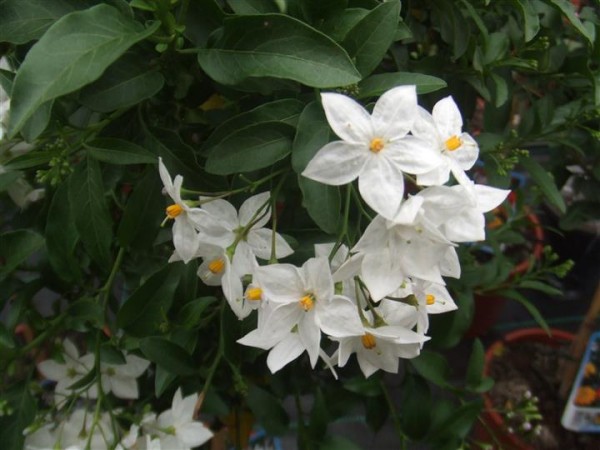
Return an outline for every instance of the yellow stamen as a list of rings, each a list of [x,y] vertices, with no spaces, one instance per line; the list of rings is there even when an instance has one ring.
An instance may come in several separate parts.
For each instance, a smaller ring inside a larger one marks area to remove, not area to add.
[[[208,268],[211,273],[214,274],[218,274],[222,272],[225,266],[224,260],[220,258],[212,261],[208,264]]]
[[[366,349],[372,349],[376,347],[376,341],[375,337],[371,334],[367,332],[361,337],[361,341],[363,345]]]
[[[306,312],[311,310],[314,306],[314,297],[312,294],[308,294],[303,297],[299,300],[300,305]]]
[[[246,296],[247,300],[254,301],[260,301],[262,298],[262,289],[257,287],[253,287],[255,288],[248,288],[246,292]]]
[[[370,143],[369,146],[369,150],[374,153],[379,153],[384,147],[384,140],[380,138],[373,138]]]
[[[445,146],[448,151],[454,151],[458,149],[462,144],[462,140],[458,137],[455,134],[445,141]]]
[[[433,305],[435,302],[435,296],[430,294],[427,294],[426,297],[426,304],[429,305]]]
[[[173,219],[180,215],[183,211],[183,208],[178,204],[172,204],[166,208],[166,214],[168,218]]]

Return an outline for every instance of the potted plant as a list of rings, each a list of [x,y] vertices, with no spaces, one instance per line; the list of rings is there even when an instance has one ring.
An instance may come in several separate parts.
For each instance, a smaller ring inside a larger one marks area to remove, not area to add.
[[[373,434],[388,423],[402,448],[415,441],[450,450],[469,445],[468,431],[483,406],[476,395],[490,387],[482,375],[482,346],[473,346],[468,379],[456,384],[440,348],[460,341],[469,312],[469,288],[454,291],[449,279],[461,277],[456,249],[485,238],[484,213],[500,204],[509,191],[500,179],[520,152],[509,146],[512,124],[488,117],[510,106],[514,76],[536,76],[538,63],[553,60],[540,74],[567,74],[560,80],[579,80],[551,49],[564,46],[554,32],[557,20],[573,39],[590,42],[576,53],[592,56],[591,13],[580,19],[560,2],[519,0],[520,8],[508,10],[502,2],[444,1],[405,5],[398,1],[353,0],[332,2],[187,0],[5,0],[0,3],[0,54],[7,63],[0,73],[3,92],[0,143],[0,285],[3,298],[0,331],[0,440],[7,449],[60,447],[125,449],[227,446],[243,449],[252,428],[262,427],[269,437],[293,434],[299,449],[354,449],[359,445],[332,431],[334,422],[360,413]],[[486,102],[486,119],[507,129],[486,128],[487,137],[471,138],[469,120],[479,96]],[[471,169],[480,156],[495,179],[476,184]],[[32,330],[33,339],[26,344],[13,336],[23,322]],[[591,86],[576,85],[576,94],[589,101]],[[431,384],[452,395],[438,400]],[[466,273],[473,261],[462,261]]]

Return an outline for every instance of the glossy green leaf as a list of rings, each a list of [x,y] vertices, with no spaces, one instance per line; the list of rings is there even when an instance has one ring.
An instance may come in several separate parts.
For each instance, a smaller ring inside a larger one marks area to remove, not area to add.
[[[595,34],[593,28],[587,28],[578,16],[575,10],[573,3],[567,0],[548,0],[548,2],[560,11],[569,21],[577,30],[582,36],[586,38],[591,45],[595,44],[594,43]]]
[[[208,75],[217,82],[228,85],[233,85],[254,77],[272,77],[293,80],[312,87],[324,88],[348,85],[359,81],[360,76],[345,50],[327,36],[302,22],[289,16],[277,14],[239,16],[226,19],[222,35],[210,48],[201,50],[198,55],[199,64]]]
[[[462,440],[467,436],[477,418],[482,411],[483,405],[482,398],[455,408],[451,416],[446,419],[445,421],[438,425],[437,429],[431,431],[431,436],[437,437],[436,442],[444,443],[456,439]]]
[[[67,314],[68,314],[67,321],[70,324],[90,322],[97,328],[101,328],[104,324],[104,310],[97,300],[92,298],[84,297],[68,305]]]
[[[377,376],[366,378],[360,376],[349,379],[343,382],[344,389],[361,395],[367,397],[373,397],[380,396],[382,392],[380,381]]]
[[[151,67],[141,53],[128,52],[109,67],[99,79],[88,85],[80,92],[79,101],[85,106],[94,111],[105,112],[110,112],[118,109],[131,107],[153,96],[160,91],[164,83],[164,77],[155,67]]]
[[[37,151],[36,150],[18,156],[12,159],[8,163],[4,164],[5,169],[16,170],[27,169],[38,166],[47,164],[53,156],[49,152]]]
[[[499,290],[497,294],[514,300],[518,302],[525,307],[525,308],[531,315],[541,328],[544,329],[550,336],[550,330],[549,326],[537,307],[523,295],[517,291],[513,289],[507,289],[500,291]]]
[[[162,183],[155,168],[151,167],[147,171],[143,178],[134,186],[130,197],[127,202],[124,212],[117,231],[117,238],[122,246],[137,249],[150,248],[153,244],[156,237],[160,229],[160,225],[165,216],[165,202],[162,193]]]
[[[105,190],[103,185],[102,174],[98,162],[88,157],[78,165],[70,178],[69,187],[69,198],[71,209],[81,241],[90,257],[104,270],[109,270],[112,264],[111,246],[113,233],[112,227],[113,225],[104,194]]]
[[[196,47],[202,48],[206,46],[209,37],[212,32],[221,26],[225,15],[216,0],[196,0],[188,3],[188,8],[184,20],[185,27],[184,34]]]
[[[87,8],[97,2],[89,0],[0,0],[0,42],[8,42],[16,44],[23,44],[32,40],[40,38],[51,25],[61,17],[73,11]]]
[[[422,377],[415,375],[407,374],[402,384],[401,395],[402,395],[401,402],[402,406],[401,411],[401,420],[402,428],[408,436],[414,439],[421,439],[426,436],[428,430],[430,425],[432,410],[432,398],[431,391],[428,384]]]
[[[84,144],[87,149],[90,156],[97,160],[112,164],[120,165],[137,164],[158,164],[158,158],[153,154],[144,148],[138,145],[126,140],[115,138],[97,138]]]
[[[535,160],[531,158],[520,158],[520,164],[524,167],[528,174],[536,184],[549,202],[563,213],[566,211],[566,206],[563,198],[551,174]]]
[[[27,142],[33,142],[44,132],[50,122],[54,101],[52,100],[41,105],[24,124],[21,133],[24,138]]]
[[[294,99],[283,99],[263,104],[249,111],[244,112],[233,117],[225,122],[214,130],[203,145],[202,150],[208,154],[214,147],[234,133],[240,131],[244,128],[251,127],[259,123],[277,121],[295,126],[304,107],[303,103]]]
[[[14,80],[12,95],[9,135],[14,136],[42,104],[83,87],[100,77],[106,68],[134,44],[152,34],[160,24],[156,23],[151,27],[145,30],[142,25],[123,15],[116,8],[103,4],[84,11],[73,12],[58,20],[28,52]]]
[[[240,15],[261,14],[279,12],[275,1],[271,0],[230,0],[227,2],[234,12],[236,14]]]
[[[294,127],[278,122],[263,122],[240,130],[233,133],[214,147],[207,159],[205,168],[207,172],[220,175],[226,175],[241,172],[248,172],[270,166],[289,155],[292,149],[292,142],[294,134]]]
[[[10,231],[0,234],[0,279],[2,279],[8,274],[25,262],[33,255],[44,248],[45,240],[41,235],[31,230],[26,229]]]
[[[341,196],[339,187],[327,185],[299,176],[298,183],[303,195],[302,205],[305,207],[310,217],[321,229],[327,233],[333,234],[338,229],[341,219]]]
[[[337,42],[342,42],[350,30],[362,19],[369,13],[369,10],[361,8],[347,8],[340,13],[333,16],[324,21],[323,25],[319,28],[324,32]]]
[[[17,180],[23,176],[23,172],[15,170],[13,171],[9,171],[0,173],[0,192],[8,190]]]
[[[371,11],[356,24],[346,35],[342,44],[355,63],[356,67],[363,77],[371,73],[380,63],[395,38],[395,34],[398,24],[400,9],[400,1],[389,1],[379,5]]]
[[[269,392],[255,385],[249,385],[248,392],[246,398],[248,406],[258,421],[270,435],[281,435],[286,432],[289,418],[279,399]]]
[[[69,183],[63,183],[57,189],[52,199],[48,212],[45,231],[46,243],[48,251],[48,258],[51,265],[58,276],[65,281],[73,283],[80,278],[82,274],[80,269],[81,263],[75,255],[75,248],[79,239],[79,234],[75,225],[74,216],[69,199]]]
[[[197,365],[194,361],[189,353],[183,348],[177,344],[161,337],[148,337],[140,340],[140,348],[146,358],[160,366],[169,373],[176,375],[192,375],[197,373]]]
[[[179,321],[181,325],[186,328],[193,329],[198,327],[206,316],[206,309],[218,301],[215,297],[200,297],[185,304],[181,309],[179,313]]]
[[[324,112],[321,106],[318,102],[310,102],[303,110],[298,121],[297,130],[293,143],[292,166],[295,172],[299,174],[302,173],[310,161],[322,147],[330,141],[334,135],[331,131]]]
[[[385,92],[393,87],[407,85],[416,85],[418,95],[437,91],[446,87],[447,85],[445,81],[439,78],[432,76],[418,73],[398,72],[394,73],[387,73],[372,75],[359,83],[359,89],[358,98],[362,99],[364,98],[380,96]]]
[[[166,369],[162,366],[156,366],[155,383],[155,394],[157,398],[160,398],[173,382],[177,379],[177,375],[171,373]]]
[[[114,347],[110,342],[104,342],[100,347],[100,359],[102,362],[114,365],[121,365],[126,364],[126,360],[122,352]]]
[[[143,337],[155,334],[164,321],[173,300],[173,295],[179,281],[180,274],[178,264],[170,264],[150,277],[139,287],[134,291],[121,307],[117,314],[117,326],[124,329],[133,336]]]
[[[524,36],[525,42],[531,41],[538,33],[540,29],[540,23],[538,14],[530,0],[511,0],[512,3],[517,6],[523,16],[524,24],[523,31],[524,29]]]
[[[431,351],[425,350],[416,358],[410,360],[410,364],[415,368],[420,375],[429,381],[441,387],[447,386],[448,382],[448,377],[450,372],[450,368],[445,357],[440,354]]]

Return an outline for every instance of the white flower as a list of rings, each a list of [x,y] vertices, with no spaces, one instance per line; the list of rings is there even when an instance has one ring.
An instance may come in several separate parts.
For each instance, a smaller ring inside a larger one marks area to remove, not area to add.
[[[430,115],[424,108],[418,107],[418,114],[411,130],[414,135],[428,142],[431,147],[439,151],[441,158],[439,165],[432,170],[417,175],[417,183],[421,185],[441,185],[448,182],[450,171],[459,183],[467,183],[469,179],[464,172],[471,168],[477,160],[479,153],[478,145],[470,135],[462,132],[463,121],[459,110],[452,97],[447,97],[437,102]]]
[[[152,434],[157,434],[160,441],[160,448],[172,450],[187,450],[202,445],[214,436],[211,431],[200,422],[193,420],[194,409],[198,396],[196,393],[183,398],[180,387],[173,397],[171,409],[165,411],[160,414],[155,422],[147,421],[142,425]],[[149,439],[148,443],[154,445]]]
[[[360,194],[368,205],[385,218],[393,219],[403,199],[404,187],[403,173],[420,174],[430,171],[441,164],[441,154],[425,141],[417,137],[408,135],[417,114],[417,102],[415,86],[400,86],[384,93],[377,102],[371,115],[361,106],[353,100],[341,94],[329,93],[322,94],[322,103],[330,126],[341,140],[332,142],[324,146],[309,163],[303,173],[305,177],[330,185],[341,185],[349,183],[358,177]]]
[[[186,263],[194,258],[199,244],[203,237],[199,232],[205,226],[204,222],[211,222],[207,213],[199,208],[191,208],[181,199],[181,190],[183,179],[179,174],[172,180],[161,158],[159,158],[159,173],[166,192],[175,203],[166,208],[167,217],[174,220],[174,224],[172,230],[175,250],[181,259]]]
[[[126,364],[111,364],[103,362],[100,363],[102,389],[104,394],[113,393],[116,397],[124,399],[137,399],[139,395],[137,382],[137,378],[142,375],[149,366],[150,362],[135,355],[125,355]],[[91,370],[93,369],[95,357],[93,354],[87,354],[80,360]],[[97,384],[93,384],[88,391],[89,398],[96,399],[98,394]]]
[[[60,363],[54,360],[50,359],[40,362],[37,366],[38,370],[48,380],[56,381],[55,391],[55,401],[60,401],[74,392],[68,388],[85,376],[91,368],[87,366],[79,355],[77,348],[68,338],[63,341],[64,354],[63,352],[64,363]]]
[[[112,446],[114,437],[109,414],[105,412],[99,418],[98,422],[94,425],[94,413],[81,408],[74,411],[68,419],[60,424],[55,432],[60,448],[71,450],[103,450]]]
[[[57,439],[54,433],[54,424],[45,424],[29,434],[25,429],[25,434],[24,450],[46,450],[54,448]]]

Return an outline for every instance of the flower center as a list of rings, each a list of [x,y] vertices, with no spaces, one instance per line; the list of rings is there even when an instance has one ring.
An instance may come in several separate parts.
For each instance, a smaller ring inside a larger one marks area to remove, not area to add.
[[[374,153],[379,153],[384,147],[384,140],[380,138],[373,138],[370,143],[369,146],[369,150]]]
[[[372,349],[376,347],[376,341],[375,337],[371,334],[367,332],[361,338],[362,345],[367,349]]]
[[[246,298],[251,301],[260,301],[262,298],[262,289],[257,287],[253,288],[249,288],[246,292]]]
[[[462,140],[458,137],[455,135],[453,135],[445,141],[445,146],[448,151],[454,151],[458,149],[462,144]]]
[[[166,214],[168,218],[173,219],[180,215],[183,211],[183,208],[178,204],[172,204],[166,208]]]
[[[426,303],[427,305],[431,305],[435,303],[435,296],[430,294],[427,294],[426,297]]]
[[[222,272],[224,268],[225,264],[222,258],[218,258],[218,259],[213,260],[208,264],[208,268],[211,273],[214,274],[218,274]]]
[[[314,302],[315,300],[313,295],[311,294],[307,294],[299,300],[300,306],[307,312],[311,310],[314,306]]]

